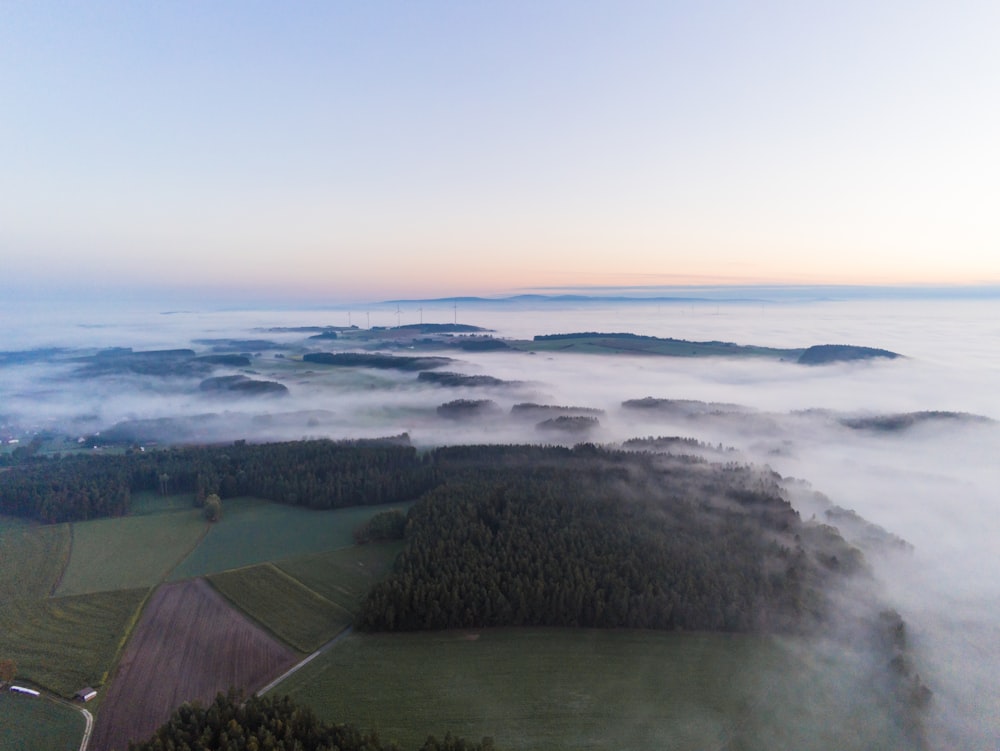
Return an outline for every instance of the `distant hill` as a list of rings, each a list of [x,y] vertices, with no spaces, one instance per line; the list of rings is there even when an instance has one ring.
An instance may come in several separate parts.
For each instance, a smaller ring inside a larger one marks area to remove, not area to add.
[[[798,359],[799,364],[814,365],[838,362],[881,358],[894,359],[902,356],[900,354],[883,349],[851,345],[834,345],[828,344],[811,346],[804,351]]]

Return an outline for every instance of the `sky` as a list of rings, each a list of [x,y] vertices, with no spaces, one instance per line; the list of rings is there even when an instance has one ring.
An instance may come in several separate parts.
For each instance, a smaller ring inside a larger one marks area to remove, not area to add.
[[[9,297],[149,295],[177,291],[215,297],[343,301],[465,294],[502,294],[536,288],[744,284],[1000,284],[1000,49],[1000,4],[988,0],[859,2],[556,2],[60,2],[0,0],[0,292]]]

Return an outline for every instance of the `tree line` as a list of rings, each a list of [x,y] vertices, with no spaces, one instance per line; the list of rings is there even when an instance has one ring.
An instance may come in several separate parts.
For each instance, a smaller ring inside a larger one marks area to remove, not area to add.
[[[307,707],[298,705],[287,697],[252,697],[245,699],[235,694],[219,694],[212,703],[204,707],[197,703],[183,704],[147,741],[129,744],[130,751],[403,751],[396,743],[382,741],[377,732],[364,732],[351,725],[324,723]],[[494,745],[488,737],[476,744],[448,734],[441,741],[430,735],[418,751],[491,751]]]
[[[325,509],[413,500],[435,484],[433,467],[411,447],[395,439],[383,441],[341,441],[320,440],[259,444],[238,441],[233,444],[174,448],[154,451],[117,454],[76,454],[55,458],[35,457],[0,473],[0,512],[51,523],[124,515],[130,510],[132,494],[139,492],[194,493],[199,504],[213,493],[223,499],[244,495],[254,495],[282,503]]]

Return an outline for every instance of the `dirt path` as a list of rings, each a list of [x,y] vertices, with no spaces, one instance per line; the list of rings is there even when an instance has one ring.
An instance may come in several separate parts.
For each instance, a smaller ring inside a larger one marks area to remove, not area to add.
[[[257,692],[256,696],[262,696],[271,690],[319,656],[334,646],[340,641],[350,635],[354,628],[349,626],[321,647],[262,688]]]

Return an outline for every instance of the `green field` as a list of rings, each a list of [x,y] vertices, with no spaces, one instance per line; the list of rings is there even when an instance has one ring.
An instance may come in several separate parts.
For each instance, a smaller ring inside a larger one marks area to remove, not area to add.
[[[57,592],[59,596],[112,590],[151,587],[161,582],[194,548],[208,527],[200,511],[189,504],[185,510],[165,513],[78,522],[73,525],[73,542],[70,562]]]
[[[105,681],[115,659],[121,641],[148,591],[140,589],[38,600],[23,600],[0,609],[0,654],[14,658],[18,668],[18,675],[63,696],[71,696],[85,685],[98,686]]]
[[[80,712],[47,699],[14,695],[5,690],[0,692],[0,751],[75,751],[79,748],[85,725],[84,719]]]
[[[404,544],[400,542],[373,543],[361,546],[352,546],[329,552],[287,559],[276,564],[278,568],[304,584],[308,588],[339,605],[352,613],[356,612],[359,603],[370,587],[387,573]]]
[[[182,493],[163,496],[158,493],[150,491],[143,491],[132,494],[129,515],[136,516],[186,510],[195,507],[195,497],[193,493]]]
[[[14,522],[3,516],[0,520],[0,595],[0,602],[7,608],[13,601],[25,599],[33,600],[47,597],[57,582],[70,553],[70,526],[65,524],[46,526]]]
[[[502,749],[692,749],[820,751],[836,749],[906,748],[852,663],[839,654],[807,657],[788,643],[762,637],[615,631],[510,629],[469,632],[351,635],[276,688],[310,706],[328,721],[354,723],[415,748],[430,732],[441,736],[447,731],[475,740],[489,734]]]
[[[197,549],[174,570],[169,579],[178,580],[314,553],[324,552],[353,545],[352,533],[355,528],[379,511],[388,508],[406,508],[407,504],[355,507],[326,511],[316,511],[300,507],[283,505],[252,498],[224,499],[222,520],[212,525],[209,533]]]
[[[0,625],[0,658],[12,658],[17,665],[18,679],[27,680],[65,696],[70,696],[85,685],[100,685],[111,668],[126,628],[146,594],[146,590],[110,592],[87,596],[48,598],[70,551],[70,529],[68,525],[15,525],[0,532]]]
[[[349,625],[353,619],[353,613],[321,596],[269,563],[208,576],[213,586],[229,600],[280,639],[304,654],[312,652]]]

